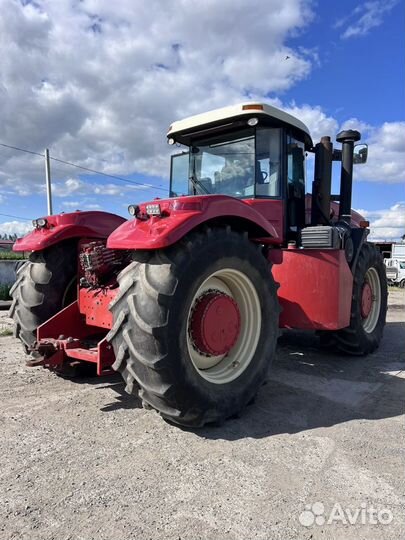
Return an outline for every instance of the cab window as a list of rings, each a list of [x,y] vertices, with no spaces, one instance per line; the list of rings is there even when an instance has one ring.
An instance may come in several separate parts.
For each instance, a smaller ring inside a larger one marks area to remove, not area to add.
[[[299,141],[288,135],[287,142],[287,151],[288,161],[287,170],[289,190],[294,192],[294,196],[300,196],[302,192],[305,195],[305,146],[303,142]]]
[[[296,139],[292,136],[288,134],[287,139],[287,208],[288,238],[294,240],[299,228],[305,225],[305,147],[304,143]]]
[[[196,142],[191,149],[190,156],[190,184],[191,191],[200,194],[222,194],[240,198],[254,196],[255,145],[254,136],[240,137],[236,136],[231,140],[215,140]]]
[[[281,129],[277,128],[265,128],[257,130],[256,135],[256,195],[259,197],[280,197],[281,188]]]
[[[179,196],[188,195],[189,191],[189,152],[182,152],[184,153],[173,155],[171,158],[170,190],[170,197],[174,197]]]

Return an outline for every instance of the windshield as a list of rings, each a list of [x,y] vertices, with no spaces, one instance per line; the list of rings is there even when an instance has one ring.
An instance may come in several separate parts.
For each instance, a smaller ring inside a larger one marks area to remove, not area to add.
[[[230,141],[213,143],[205,145],[192,146],[190,156],[190,177],[195,193],[206,194],[219,193],[236,197],[244,197],[254,195],[255,144],[254,137],[250,136]]]
[[[255,131],[251,130],[235,133],[230,140],[230,135],[194,141],[187,152],[183,152],[172,156],[171,161],[170,190],[170,196],[193,195],[221,194],[239,198],[262,197],[279,197],[281,193],[281,128],[262,128]]]

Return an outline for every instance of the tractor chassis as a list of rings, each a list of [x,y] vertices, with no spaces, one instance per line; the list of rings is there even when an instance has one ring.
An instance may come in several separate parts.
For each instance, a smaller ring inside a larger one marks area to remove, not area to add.
[[[280,285],[278,299],[283,309],[280,319],[280,327],[317,330],[336,330],[346,327],[350,322],[350,306],[352,286],[352,275],[343,250],[282,249],[269,251],[268,258],[273,264],[273,275]],[[31,356],[27,366],[42,366],[59,373],[73,376],[76,369],[80,374],[86,363],[95,364],[95,373],[99,376],[111,373],[115,358],[112,345],[107,341],[107,335],[113,324],[112,314],[109,308],[118,294],[118,284],[113,277],[109,284],[102,287],[86,287],[78,286],[78,299],[39,326],[37,330],[37,340],[31,350]],[[295,280],[298,273],[301,277],[300,281]]]

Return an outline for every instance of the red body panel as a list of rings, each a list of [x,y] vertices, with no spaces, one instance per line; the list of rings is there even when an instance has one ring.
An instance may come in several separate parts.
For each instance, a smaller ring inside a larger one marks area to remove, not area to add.
[[[72,213],[60,214],[46,217],[48,224],[47,228],[35,229],[24,237],[17,240],[14,245],[13,251],[40,251],[64,240],[76,237],[101,238],[106,238],[120,225],[126,221],[123,217],[111,213],[96,211],[88,211],[84,212],[79,211]]]
[[[280,200],[264,199],[247,199],[243,202],[260,214],[273,226],[276,231],[279,242],[278,243],[284,239],[284,228],[285,206],[284,201]]]
[[[350,315],[352,295],[353,277],[345,257],[344,250],[331,250],[293,249],[289,250],[271,250],[276,253],[269,255],[274,264],[272,271],[275,280],[281,284],[278,291],[279,301],[283,309],[280,315],[280,327],[288,328],[320,330],[335,330],[347,327],[350,323]],[[281,261],[275,259],[281,255]]]
[[[102,328],[111,329],[112,325],[112,313],[109,311],[108,306],[117,293],[119,289],[96,289],[80,288],[79,293],[79,312],[85,316],[86,324],[97,326]]]
[[[96,334],[100,332],[100,328],[86,325],[85,317],[80,313],[77,300],[57,313],[37,328],[37,340],[39,341],[43,339],[50,338],[57,339],[61,336],[68,338],[70,337],[80,339]]]
[[[108,238],[107,247],[114,249],[159,249],[174,244],[190,231],[204,222],[218,218],[239,218],[250,222],[260,228],[262,236],[268,237],[268,243],[279,244],[283,242],[283,235],[282,219],[283,211],[283,202],[279,200],[240,200],[232,197],[221,195],[207,195],[205,196],[191,196],[162,200],[154,200],[151,204],[160,204],[162,216],[153,216],[147,219],[133,219],[118,227]],[[141,215],[146,213],[146,203],[140,205]]]

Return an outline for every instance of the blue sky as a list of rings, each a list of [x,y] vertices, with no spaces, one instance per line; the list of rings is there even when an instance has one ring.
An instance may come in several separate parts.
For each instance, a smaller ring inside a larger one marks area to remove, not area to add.
[[[404,118],[404,102],[405,93],[404,64],[403,58],[404,50],[404,8],[399,2],[392,3],[392,10],[382,14],[381,24],[362,35],[341,39],[342,27],[335,28],[336,23],[352,11],[354,6],[364,6],[368,2],[354,2],[350,0],[341,0],[337,2],[318,2],[315,19],[305,32],[296,38],[298,44],[307,48],[318,47],[322,65],[313,70],[310,78],[305,79],[297,86],[289,90],[286,95],[288,99],[298,99],[306,103],[319,103],[330,114],[342,122],[349,117],[357,117],[375,125]],[[348,23],[355,22],[357,15],[349,18]],[[381,1],[381,6],[390,3]]]
[[[364,6],[368,2],[354,2],[350,0],[344,0],[337,2],[318,2],[316,18],[306,32],[296,38],[298,45],[310,48],[317,46],[321,60],[321,65],[313,70],[311,76],[292,88],[285,94],[287,101],[295,100],[299,103],[320,104],[325,112],[335,118],[342,124],[349,118],[356,118],[375,126],[388,122],[405,121],[404,9],[400,2],[392,3],[392,9],[381,14],[382,22],[362,35],[341,39],[342,27],[335,28],[336,22],[353,12],[354,6]],[[383,201],[386,208],[405,200],[405,178],[401,177],[402,182],[387,184],[382,177],[380,182],[356,182],[353,194],[353,207],[371,210],[379,210]],[[354,23],[361,13],[348,18],[347,24]],[[390,2],[380,2],[381,7]]]
[[[363,210],[371,222],[374,238],[396,238],[405,232],[405,206],[404,15],[403,1],[387,0],[324,2],[293,0],[224,0],[220,3],[209,0],[198,5],[181,0],[175,4],[156,0],[148,2],[120,0],[111,5],[95,0],[75,4],[67,0],[40,0],[34,3],[5,0],[0,25],[0,42],[5,60],[0,75],[2,143],[41,152],[48,146],[55,157],[110,174],[161,188],[142,188],[113,178],[88,173],[57,162],[51,162],[55,212],[83,209],[101,209],[125,215],[128,204],[165,194],[170,163],[165,135],[168,125],[176,119],[250,98],[267,101],[292,113],[308,124],[315,140],[322,135],[334,136],[341,127],[358,127],[369,144],[369,164],[357,168],[352,207]],[[26,220],[46,214],[43,158],[0,147],[0,215],[0,224],[0,232],[24,233],[29,225]]]

